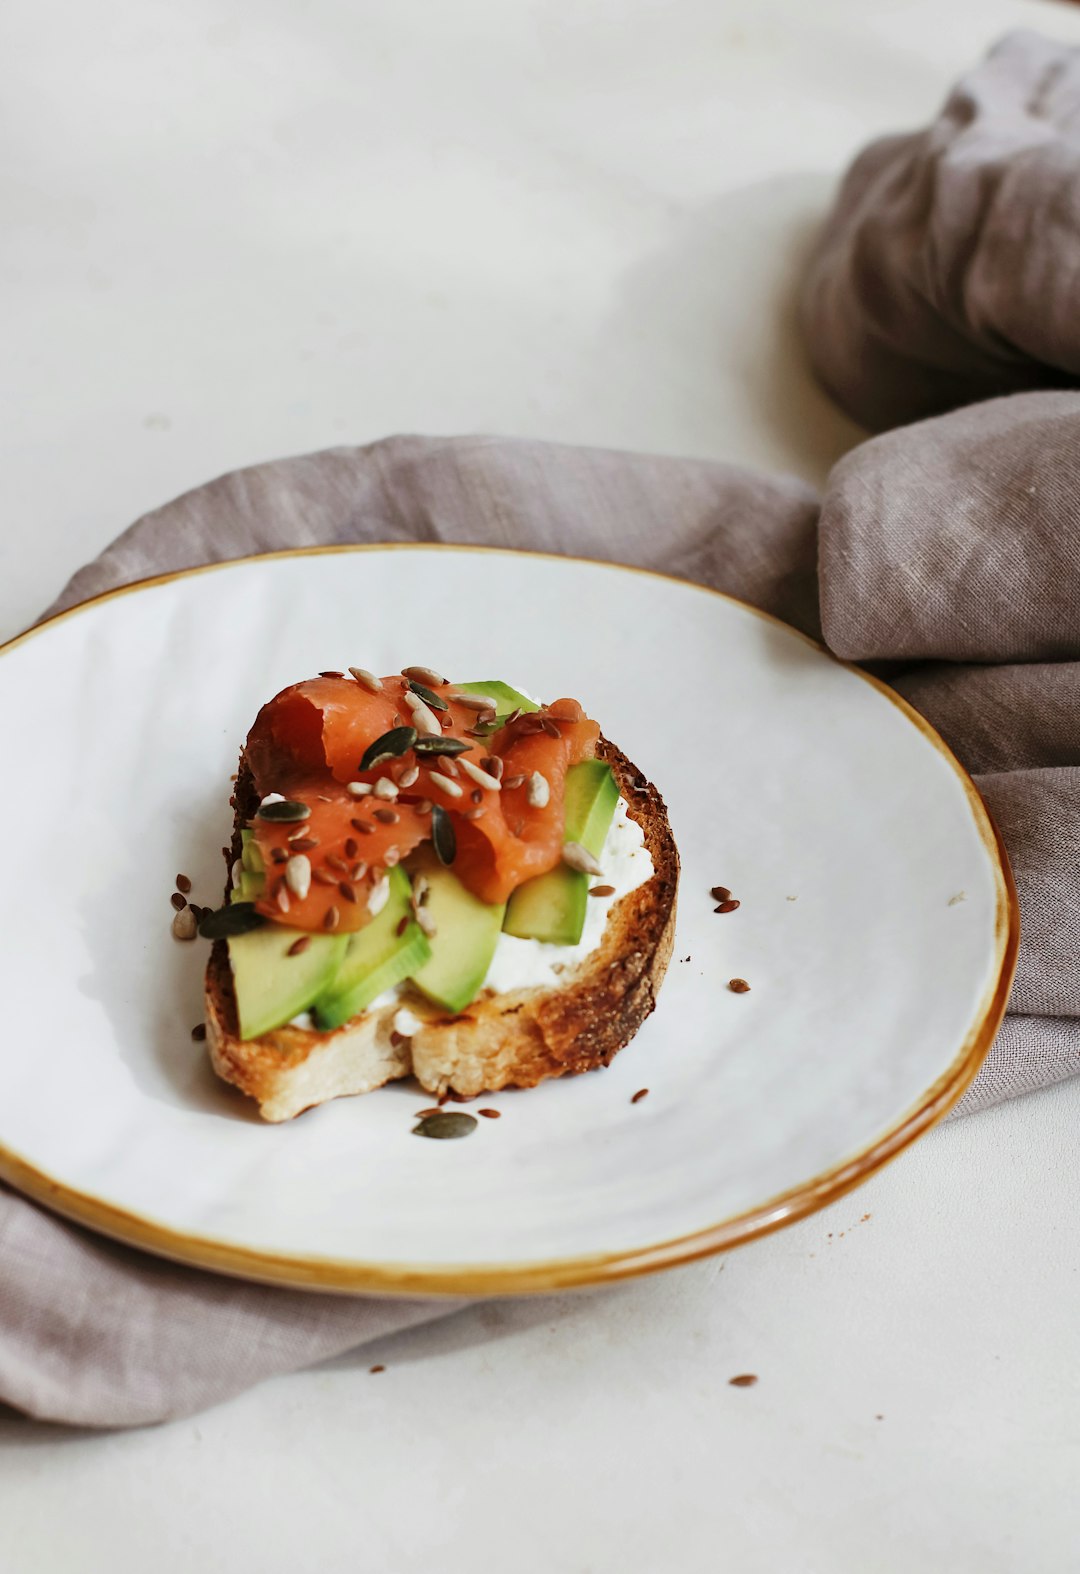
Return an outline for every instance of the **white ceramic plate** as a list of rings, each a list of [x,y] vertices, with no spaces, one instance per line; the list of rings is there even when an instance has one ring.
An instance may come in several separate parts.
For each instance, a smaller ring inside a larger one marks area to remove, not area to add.
[[[5,1031],[0,1042],[0,1175],[91,1227],[163,1254],[259,1279],[337,1289],[461,1293],[528,1290],[609,1279],[724,1248],[812,1210],[868,1174],[953,1104],[981,1062],[1003,1009],[1016,951],[1015,897],[993,829],[973,788],[939,740],[893,696],[780,624],[716,593],[653,575],[565,559],[464,549],[382,548],[261,558],[150,583],[88,604],[9,645],[0,661],[0,712],[8,770],[0,922]],[[352,663],[387,672],[416,661],[463,679],[502,676],[548,698],[574,694],[664,793],[683,863],[675,954],[654,1015],[608,1070],[486,1100],[503,1114],[460,1142],[414,1138],[412,1115],[430,1100],[403,1084],[322,1107],[282,1127],[261,1124],[246,1101],[216,1080],[190,1030],[200,1018],[205,947],[169,937],[174,874],[187,871],[202,903],[219,901],[237,750],[260,704],[291,680]],[[708,889],[720,882],[742,899],[737,913],[717,916]],[[726,989],[733,975],[752,983],[748,995]]]

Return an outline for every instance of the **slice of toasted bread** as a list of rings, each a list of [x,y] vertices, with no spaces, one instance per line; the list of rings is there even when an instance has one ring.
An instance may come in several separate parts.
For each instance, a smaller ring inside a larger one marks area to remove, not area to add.
[[[247,1042],[239,1038],[226,941],[215,941],[206,973],[207,1045],[217,1074],[257,1100],[263,1118],[280,1122],[331,1098],[369,1091],[412,1072],[427,1092],[438,1097],[448,1092],[466,1097],[511,1086],[530,1087],[549,1077],[577,1073],[608,1064],[653,1010],[673,945],[679,860],[661,796],[613,744],[601,738],[597,753],[611,765],[631,818],[641,827],[654,869],[651,879],[612,905],[600,944],[555,986],[536,987],[498,994],[484,992],[458,1016],[445,1013],[416,991],[327,1033],[286,1026]],[[239,856],[239,830],[258,805],[253,785],[242,768],[235,799],[237,818],[232,855]],[[423,1023],[407,1040],[394,1032],[393,1020],[403,1004]]]

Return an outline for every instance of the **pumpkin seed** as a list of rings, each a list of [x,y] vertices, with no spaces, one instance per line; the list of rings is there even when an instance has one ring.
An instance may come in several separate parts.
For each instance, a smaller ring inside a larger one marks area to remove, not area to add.
[[[429,688],[413,679],[409,679],[409,690],[421,698],[431,709],[444,712],[449,710],[447,702],[437,695]]]
[[[304,820],[310,817],[311,811],[307,804],[294,800],[283,799],[272,803],[263,802],[258,811],[258,818],[271,823],[290,823]]]
[[[387,760],[406,754],[414,745],[418,736],[416,728],[409,726],[399,726],[391,729],[379,737],[366,749],[358,767],[359,771],[364,772]]]
[[[472,746],[455,737],[435,736],[417,738],[413,751],[419,756],[457,756],[472,750]]]
[[[478,1123],[475,1117],[461,1112],[452,1112],[440,1111],[434,1114],[424,1116],[412,1130],[412,1134],[439,1140],[463,1138],[471,1134],[477,1127]]]
[[[211,912],[199,925],[198,932],[205,939],[216,939],[245,933],[263,926],[267,921],[263,914],[257,911],[253,903],[234,903]]]
[[[432,810],[432,842],[439,861],[445,866],[452,864],[456,856],[456,836],[452,822],[446,811],[441,805],[435,804]]]

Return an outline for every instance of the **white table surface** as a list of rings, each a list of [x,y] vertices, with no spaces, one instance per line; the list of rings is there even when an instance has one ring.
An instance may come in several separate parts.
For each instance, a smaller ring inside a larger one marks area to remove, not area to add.
[[[97,0],[6,0],[0,25],[0,637],[31,620],[70,572],[138,514],[218,472],[259,459],[392,433],[493,431],[728,458],[817,480],[859,435],[811,384],[793,328],[790,290],[836,172],[869,135],[924,120],[951,79],[1006,27],[1030,24],[1080,42],[1080,11],[1038,0],[547,0]],[[935,1132],[860,1191],[818,1216],[740,1252],[611,1292],[484,1306],[317,1370],[279,1380],[191,1421],[105,1437],[0,1418],[0,1563],[6,1571],[330,1571],[696,1574],[696,1570],[1036,1574],[1080,1567],[1080,1189],[1080,1080]]]

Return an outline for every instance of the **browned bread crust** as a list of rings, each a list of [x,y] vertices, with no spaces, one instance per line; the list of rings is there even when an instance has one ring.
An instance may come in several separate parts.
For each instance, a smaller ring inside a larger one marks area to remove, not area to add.
[[[256,1099],[265,1118],[280,1121],[331,1097],[366,1091],[412,1072],[426,1092],[438,1097],[448,1092],[466,1097],[511,1086],[530,1087],[549,1077],[575,1074],[608,1064],[653,1010],[673,946],[679,861],[662,797],[614,745],[601,738],[596,753],[610,763],[631,817],[641,828],[655,869],[651,879],[613,905],[599,947],[560,980],[560,985],[479,996],[464,1012],[451,1017],[411,989],[402,1000],[326,1034],[287,1026],[251,1041],[239,1040],[226,942],[215,941],[205,977],[209,1051],[217,1073]],[[231,856],[239,857],[241,827],[258,806],[253,784],[242,767],[235,798],[237,820]],[[406,1041],[393,1032],[393,1017],[403,1004],[423,1023]]]

